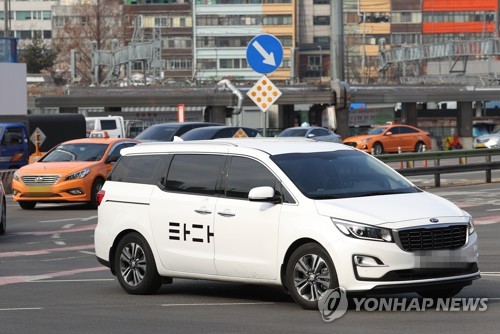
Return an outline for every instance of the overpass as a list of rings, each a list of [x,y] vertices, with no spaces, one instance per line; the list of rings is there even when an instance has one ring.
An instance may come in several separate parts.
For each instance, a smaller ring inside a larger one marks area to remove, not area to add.
[[[350,86],[346,83],[337,81],[325,86],[288,86],[278,87],[284,94],[277,100],[276,104],[283,107],[298,104],[316,104],[335,105],[338,111],[337,115],[338,131],[344,138],[348,133],[348,117],[347,112],[339,112],[348,109],[350,103],[402,103],[403,107],[402,117],[407,124],[417,125],[417,102],[428,102],[457,101],[459,106],[458,131],[461,137],[472,138],[472,122],[473,116],[472,103],[476,101],[485,101],[498,100],[500,95],[500,87],[480,87],[460,85],[412,86]],[[231,108],[238,105],[238,94],[220,85],[203,87],[192,86],[180,87],[72,87],[67,89],[63,95],[43,95],[35,98],[35,106],[40,108],[53,107],[59,108],[60,112],[76,112],[79,107],[102,107],[107,108],[140,107],[173,106],[183,103],[187,106],[211,106],[216,113],[225,115],[227,106]],[[241,104],[246,107],[255,105],[245,94],[251,87],[240,86],[236,88],[243,97]]]

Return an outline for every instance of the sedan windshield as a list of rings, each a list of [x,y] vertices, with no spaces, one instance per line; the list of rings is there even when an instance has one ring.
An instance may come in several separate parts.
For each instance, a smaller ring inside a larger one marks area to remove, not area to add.
[[[388,127],[375,127],[377,128],[373,128],[368,131],[367,134],[372,135],[382,134],[387,128]]]
[[[64,144],[60,145],[38,161],[43,162],[51,162],[74,161],[99,161],[103,156],[108,146],[107,144],[99,144],[84,143],[80,144]]]
[[[299,129],[290,129],[284,130],[280,135],[279,133],[279,137],[305,137],[307,133],[308,130],[307,129],[303,129],[297,128]]]
[[[419,192],[419,190],[394,170],[382,162],[362,152],[351,150],[340,150],[329,152],[296,153],[277,155],[270,157],[284,172],[306,197],[317,199],[327,199],[394,194]]]

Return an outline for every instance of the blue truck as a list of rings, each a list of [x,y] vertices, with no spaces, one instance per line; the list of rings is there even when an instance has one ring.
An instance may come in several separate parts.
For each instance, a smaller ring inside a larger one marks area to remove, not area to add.
[[[30,114],[28,115],[0,115],[0,170],[20,168],[29,162],[29,156],[36,152],[35,141],[35,132],[39,133],[38,140],[43,142],[39,146],[39,152],[46,152],[56,145],[67,140],[86,137],[86,124],[85,117],[80,114],[60,114],[46,115]]]

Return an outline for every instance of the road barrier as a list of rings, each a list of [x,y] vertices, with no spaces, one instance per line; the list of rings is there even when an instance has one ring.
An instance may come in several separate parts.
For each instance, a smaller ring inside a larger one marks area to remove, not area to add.
[[[404,161],[409,168],[400,168],[395,170],[405,176],[434,175],[435,182],[435,187],[441,187],[441,174],[484,171],[485,173],[485,181],[491,184],[491,171],[500,169],[500,149],[476,149],[472,150],[431,151],[410,153],[392,154],[386,154],[375,156],[380,160],[386,163],[399,163],[401,167]],[[484,162],[475,162],[469,163],[470,158],[484,157]],[[416,162],[422,162],[422,167],[416,166]],[[497,161],[493,161],[492,157],[499,157]]]

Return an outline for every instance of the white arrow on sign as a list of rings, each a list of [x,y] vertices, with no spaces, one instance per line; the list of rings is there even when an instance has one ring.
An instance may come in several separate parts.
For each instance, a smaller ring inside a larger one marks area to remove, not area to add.
[[[263,63],[272,66],[276,66],[274,55],[274,53],[273,52],[269,53],[262,47],[258,41],[254,41],[252,44],[256,49],[263,57],[264,58]]]

